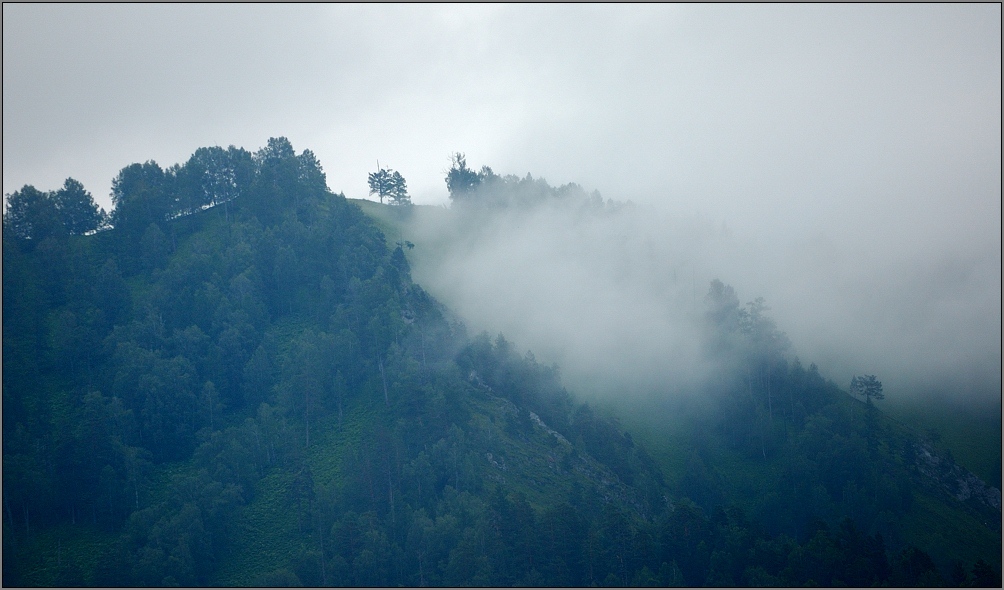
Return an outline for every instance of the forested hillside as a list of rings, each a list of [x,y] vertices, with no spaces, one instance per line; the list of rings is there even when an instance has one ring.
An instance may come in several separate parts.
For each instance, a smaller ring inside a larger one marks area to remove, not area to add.
[[[29,186],[8,196],[3,239],[3,583],[28,586],[354,585],[361,586],[1000,585],[1000,490],[986,486],[905,426],[886,418],[867,398],[860,402],[798,361],[761,300],[742,306],[734,289],[716,280],[707,292],[703,351],[717,369],[705,385],[709,404],[689,410],[688,427],[662,439],[635,435],[610,411],[583,403],[563,386],[559,370],[499,335],[468,335],[464,322],[412,280],[409,257],[424,244],[395,239],[415,211],[408,204],[360,206],[329,190],[317,158],[278,137],[259,150],[199,148],[187,162],[164,169],[153,161],[125,166],[113,182],[113,210],[106,216],[75,180],[48,194]],[[504,209],[563,199],[588,216],[614,208],[575,185],[553,188],[543,181],[471,171],[459,155],[446,179],[455,207],[468,225]]]

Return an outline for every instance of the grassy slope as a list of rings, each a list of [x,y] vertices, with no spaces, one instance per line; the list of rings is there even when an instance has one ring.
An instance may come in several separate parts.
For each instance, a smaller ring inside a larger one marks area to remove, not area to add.
[[[243,509],[236,526],[231,549],[222,559],[210,584],[221,586],[251,586],[259,576],[277,569],[279,564],[287,564],[295,554],[300,542],[294,513],[284,508],[291,481],[290,475],[275,471],[258,482],[255,500]]]
[[[1002,425],[1000,399],[996,407],[982,408],[967,407],[941,400],[927,400],[927,401],[896,404],[887,404],[886,412],[922,434],[934,429],[940,436],[940,440],[934,444],[940,450],[949,451],[960,465],[971,471],[990,485],[1000,488],[1002,459],[1001,449]]]
[[[406,256],[411,266],[414,280],[424,288],[429,288],[423,281],[423,270],[434,260],[441,260],[448,255],[453,231],[450,226],[450,212],[442,207],[417,205],[405,209],[362,199],[346,199],[352,203],[357,204],[385,235],[389,246],[393,247],[399,241],[409,241],[416,245],[413,249],[405,249]]]
[[[904,537],[913,539],[915,544],[929,553],[942,572],[948,573],[953,561],[960,561],[968,567],[979,558],[991,564],[1000,564],[1002,547],[1000,535],[994,533],[980,522],[973,514],[943,501],[926,491],[915,492],[915,502],[907,518],[901,523]]]

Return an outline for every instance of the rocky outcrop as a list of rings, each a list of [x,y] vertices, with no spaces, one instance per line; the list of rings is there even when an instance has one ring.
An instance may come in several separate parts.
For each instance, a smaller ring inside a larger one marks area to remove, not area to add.
[[[541,420],[537,414],[533,412],[529,412],[530,418],[539,426],[549,434],[553,436],[566,447],[572,447],[571,443],[562,435],[549,427]]]
[[[915,443],[914,448],[914,464],[918,471],[936,486],[940,488],[962,503],[971,501],[1000,513],[1002,497],[1001,490],[988,485],[975,475],[957,464],[951,459],[938,454],[928,443]]]

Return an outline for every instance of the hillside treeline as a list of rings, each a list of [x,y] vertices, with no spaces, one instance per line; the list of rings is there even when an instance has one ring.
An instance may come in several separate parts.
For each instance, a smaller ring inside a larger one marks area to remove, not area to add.
[[[152,161],[125,167],[113,181],[113,210],[105,215],[77,182],[49,194],[27,187],[9,196],[3,236],[3,576],[5,585],[187,586],[198,585],[515,585],[560,586],[999,584],[999,565],[977,560],[940,568],[894,524],[911,511],[918,488],[910,440],[819,375],[794,361],[761,301],[745,307],[724,283],[712,283],[709,298],[707,353],[721,364],[720,378],[707,387],[716,407],[690,448],[686,473],[670,482],[647,451],[608,414],[577,401],[561,384],[559,370],[518,351],[504,336],[468,335],[463,324],[412,280],[404,244],[390,244],[358,207],[329,190],[317,158],[279,137],[257,152],[202,147],[184,164],[164,169]],[[778,474],[766,500],[744,510],[731,496],[718,463],[734,455]],[[487,174],[479,178],[517,192],[521,182],[547,197],[546,183]]]

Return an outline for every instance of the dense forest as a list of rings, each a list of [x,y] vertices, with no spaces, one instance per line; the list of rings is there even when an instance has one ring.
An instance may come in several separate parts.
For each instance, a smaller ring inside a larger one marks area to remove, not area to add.
[[[399,586],[1001,586],[1001,492],[968,472],[921,434],[883,414],[871,400],[882,393],[875,376],[864,376],[848,391],[801,364],[761,298],[742,306],[734,289],[718,279],[707,288],[703,351],[716,368],[676,447],[655,449],[607,409],[582,402],[563,386],[558,366],[540,362],[502,335],[469,334],[463,321],[411,279],[411,241],[387,242],[413,208],[399,173],[370,177],[383,204],[357,204],[328,189],[321,165],[308,149],[298,154],[285,138],[272,138],[261,150],[199,148],[187,162],[164,169],[152,161],[128,165],[113,179],[113,211],[102,211],[73,178],[51,193],[28,186],[7,196],[3,224],[3,584],[22,586]],[[555,188],[541,180],[471,170],[459,153],[445,179],[455,209],[469,211],[468,224],[499,210],[561,199],[597,216],[615,206],[573,184]],[[737,492],[737,479],[759,482],[756,494]],[[654,457],[670,452],[676,457],[677,471]]]

